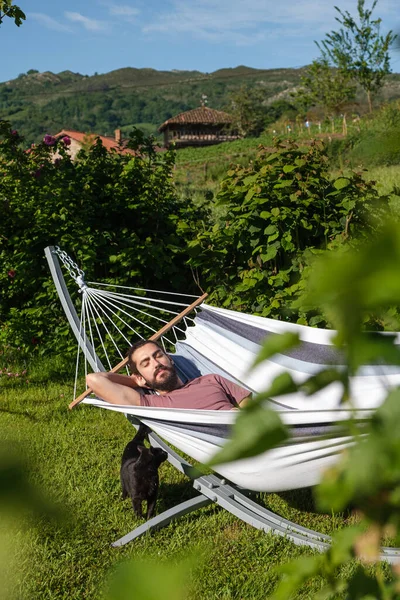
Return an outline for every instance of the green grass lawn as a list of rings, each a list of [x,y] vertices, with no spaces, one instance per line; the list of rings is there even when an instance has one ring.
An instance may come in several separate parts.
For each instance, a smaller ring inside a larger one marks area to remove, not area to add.
[[[55,520],[45,516],[35,519],[29,510],[15,511],[8,520],[2,519],[0,540],[7,559],[1,568],[11,588],[9,595],[0,595],[1,599],[102,598],[105,583],[115,568],[126,559],[153,559],[159,564],[166,562],[176,563],[193,556],[187,579],[185,597],[198,599],[267,598],[277,582],[276,566],[310,550],[298,547],[285,539],[255,530],[216,506],[211,506],[181,518],[160,531],[145,536],[120,549],[112,549],[109,544],[138,525],[129,502],[120,500],[119,463],[124,446],[132,437],[134,429],[122,415],[83,405],[72,411],[66,409],[72,393],[72,381],[57,369],[57,361],[42,361],[39,365],[28,367],[28,379],[0,377],[0,420],[1,440],[11,452],[13,447],[23,459],[30,482],[40,490],[46,500],[62,514]],[[337,516],[317,514],[314,510],[310,490],[283,494],[258,494],[258,501],[287,518],[327,534],[346,524],[347,520]],[[157,511],[161,511],[195,494],[190,481],[165,462],[161,467],[161,483]],[[320,582],[315,581],[312,590],[307,587],[299,598],[307,598],[320,587]]]

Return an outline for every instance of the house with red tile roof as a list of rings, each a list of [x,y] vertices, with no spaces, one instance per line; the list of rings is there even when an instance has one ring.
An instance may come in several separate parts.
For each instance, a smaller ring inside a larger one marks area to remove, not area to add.
[[[202,146],[220,143],[226,141],[232,141],[241,137],[232,131],[232,117],[227,113],[204,106],[198,108],[181,113],[167,120],[159,127],[158,131],[164,133],[164,146],[167,147],[173,142],[177,148],[188,146]]]
[[[135,151],[125,147],[124,142],[121,136],[121,130],[119,129],[115,130],[115,134],[114,138],[106,136],[103,136],[91,133],[87,133],[71,130],[64,129],[54,136],[58,139],[66,136],[71,139],[71,143],[68,147],[68,150],[73,160],[79,151],[83,148],[89,147],[95,143],[97,139],[100,139],[104,147],[109,151],[115,151],[124,154],[128,154],[135,155]]]

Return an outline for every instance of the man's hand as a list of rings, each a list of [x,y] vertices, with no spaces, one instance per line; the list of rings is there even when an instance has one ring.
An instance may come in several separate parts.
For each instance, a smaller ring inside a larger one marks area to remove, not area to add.
[[[252,397],[252,394],[247,395],[244,399],[240,401],[239,406],[241,408],[242,408],[251,401]]]

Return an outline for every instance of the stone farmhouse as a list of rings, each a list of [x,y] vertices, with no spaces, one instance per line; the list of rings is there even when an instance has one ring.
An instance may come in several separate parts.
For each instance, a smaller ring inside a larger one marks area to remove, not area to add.
[[[164,134],[164,145],[167,149],[172,142],[178,148],[189,146],[205,146],[233,140],[240,138],[240,136],[230,130],[232,123],[232,118],[229,114],[222,111],[215,110],[205,106],[181,113],[167,120],[159,127],[158,131]]]

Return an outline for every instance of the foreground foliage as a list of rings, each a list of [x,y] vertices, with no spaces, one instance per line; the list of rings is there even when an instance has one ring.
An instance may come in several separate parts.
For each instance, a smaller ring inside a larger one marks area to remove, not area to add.
[[[355,444],[347,449],[336,466],[326,472],[321,484],[316,488],[316,501],[321,510],[342,511],[348,509],[357,510],[358,523],[334,535],[331,549],[325,554],[293,561],[279,571],[285,575],[272,597],[276,600],[284,600],[296,593],[316,577],[323,577],[324,585],[315,598],[398,599],[400,592],[400,570],[395,563],[388,578],[380,561],[380,547],[389,535],[398,547],[400,543],[400,447],[399,441],[400,419],[400,389],[391,390],[385,401],[375,412],[361,436],[354,421],[350,420],[348,433],[355,437]],[[259,454],[285,438],[285,432],[275,412],[271,412],[271,419],[266,418],[265,400],[270,397],[293,392],[299,389],[308,391],[312,406],[312,395],[335,381],[342,385],[342,401],[352,408],[352,378],[363,365],[400,365],[400,351],[396,335],[376,336],[363,334],[362,329],[366,314],[381,311],[400,304],[400,284],[396,274],[400,257],[400,228],[392,224],[353,251],[332,253],[317,261],[303,303],[320,305],[329,316],[337,332],[333,341],[345,359],[344,367],[328,368],[298,384],[287,374],[280,375],[267,390],[241,411],[235,425],[233,438],[213,460],[213,464]],[[299,342],[288,334],[267,340],[260,361]],[[256,440],[248,436],[249,426],[259,423]],[[346,569],[356,557],[361,562],[352,574]],[[371,565],[375,562],[377,570],[371,571]]]
[[[12,0],[1,0],[0,5],[0,26],[6,17],[14,20],[15,25],[19,27],[23,22],[26,18],[25,13],[21,10],[19,6],[15,5]]]

